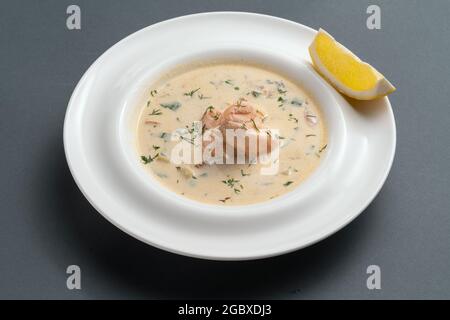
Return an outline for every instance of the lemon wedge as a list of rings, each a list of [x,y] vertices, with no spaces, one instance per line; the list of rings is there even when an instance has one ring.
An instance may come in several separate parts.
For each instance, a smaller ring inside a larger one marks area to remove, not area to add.
[[[338,42],[323,29],[319,29],[317,34],[309,48],[309,50],[314,66],[319,73],[326,79],[337,89],[344,94],[355,99],[362,100],[370,100],[384,96],[395,91],[395,87],[380,73],[373,67],[365,62],[361,61],[357,56]]]

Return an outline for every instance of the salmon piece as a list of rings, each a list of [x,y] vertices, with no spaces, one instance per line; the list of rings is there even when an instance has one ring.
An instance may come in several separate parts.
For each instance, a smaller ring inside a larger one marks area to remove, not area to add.
[[[244,99],[240,99],[236,104],[232,105],[223,111],[222,129],[253,129],[257,130],[257,131],[263,127],[262,122],[263,118],[259,112]]]
[[[263,119],[264,121],[264,114],[248,103],[245,99],[241,99],[235,104],[224,110],[221,128],[226,144],[234,147],[234,153],[236,158],[238,151],[237,138],[232,141],[226,141],[226,130],[233,130],[242,129],[247,130],[245,140],[245,149],[240,152],[244,151],[246,162],[250,162],[254,158],[269,154],[278,146],[278,140],[273,137],[268,129],[264,128]],[[256,141],[257,144],[255,150],[256,154],[251,155],[250,141]],[[262,145],[266,145],[265,151]],[[254,138],[250,138],[250,136],[254,136]]]
[[[221,130],[224,142],[224,157],[228,156],[225,148],[228,145],[234,148],[234,158],[237,159],[238,151],[242,151],[245,156],[245,161],[249,162],[256,159],[257,157],[269,154],[279,145],[277,140],[270,134],[270,130],[266,129],[263,124],[264,114],[250,105],[245,99],[242,99],[227,108],[222,112],[211,107],[206,110],[202,117],[203,131],[217,128]],[[245,150],[238,150],[237,137],[232,141],[226,141],[226,130],[237,130],[242,129],[246,130],[245,145]],[[255,141],[257,144],[255,150],[256,154],[251,155],[250,141]],[[214,141],[210,141],[203,140],[203,148]],[[263,147],[264,143],[266,147],[264,151]],[[216,155],[213,150],[212,155]]]

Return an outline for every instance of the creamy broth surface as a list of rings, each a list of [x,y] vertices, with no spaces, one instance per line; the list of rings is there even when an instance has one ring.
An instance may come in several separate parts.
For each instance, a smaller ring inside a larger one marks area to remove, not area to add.
[[[184,66],[163,76],[148,89],[148,96],[143,103],[137,126],[137,142],[138,154],[146,170],[167,189],[191,199],[204,203],[220,205],[246,205],[267,201],[291,191],[308,178],[318,166],[326,151],[327,145],[327,131],[320,109],[300,86],[282,75],[262,66],[243,63],[212,63],[210,64]],[[179,142],[171,140],[171,135],[176,129],[183,128],[190,129],[195,121],[200,121],[206,110],[211,106],[218,110],[223,110],[242,99],[264,114],[264,124],[266,128],[278,130],[279,146],[279,169],[275,175],[262,175],[261,170],[266,164],[209,164],[196,165],[190,164],[176,165],[170,162],[171,149]]]

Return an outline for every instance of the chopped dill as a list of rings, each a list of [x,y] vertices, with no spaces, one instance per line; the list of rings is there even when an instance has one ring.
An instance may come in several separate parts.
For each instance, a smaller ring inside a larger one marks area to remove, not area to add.
[[[152,158],[150,154],[148,157],[147,157],[143,155],[141,157],[142,162],[145,164],[147,164],[153,162],[159,155],[159,153],[158,153],[154,156]]]
[[[323,152],[327,147],[327,144],[326,144],[317,152],[319,153]]]
[[[255,122],[254,119],[251,119],[252,122],[254,127],[255,127],[256,131],[259,132],[260,132],[260,131]]]
[[[236,184],[240,183],[238,182],[240,181],[233,178],[230,178],[226,180],[222,180],[222,184],[223,183],[230,187],[230,188],[234,188]]]
[[[302,106],[303,104],[303,100],[302,100],[295,98],[291,100],[291,105],[298,106]]]
[[[289,115],[289,117],[288,121],[294,121],[296,123],[300,122],[299,121],[296,117],[295,118],[291,112]]]
[[[261,92],[256,91],[252,90],[254,91],[251,91],[252,96],[256,98],[260,96],[261,94]]]
[[[198,89],[195,89],[189,92],[185,93],[184,92],[184,96],[190,96],[192,98],[195,93],[199,90],[200,90],[200,88],[196,88]]]
[[[162,114],[162,113],[160,109],[154,109],[153,108],[152,113],[148,114],[151,116],[163,115]]]
[[[292,184],[294,182],[292,181],[288,181],[282,185],[286,187]]]
[[[242,176],[244,177],[245,176],[250,176],[250,173],[244,173],[243,169],[240,170]]]
[[[171,109],[169,110],[175,111],[179,108],[181,107],[181,103],[177,102],[171,102],[169,103],[161,103],[160,106],[164,108]]]
[[[230,197],[226,197],[223,199],[218,200],[222,202],[224,203],[228,200],[232,198]]]

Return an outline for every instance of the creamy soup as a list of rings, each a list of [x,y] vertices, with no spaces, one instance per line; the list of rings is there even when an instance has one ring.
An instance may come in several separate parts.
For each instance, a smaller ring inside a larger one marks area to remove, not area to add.
[[[244,205],[267,201],[291,191],[308,178],[318,166],[327,149],[327,136],[326,127],[320,109],[300,86],[284,76],[263,66],[238,63],[213,63],[209,64],[185,66],[163,76],[148,89],[148,96],[143,103],[137,127],[138,145],[138,154],[143,165],[151,176],[171,191],[202,203],[221,205]],[[262,174],[261,168],[269,166],[247,158],[244,164],[212,164],[206,163],[176,164],[171,161],[171,155],[174,147],[182,141],[182,137],[173,138],[177,129],[185,129],[191,134],[194,130],[194,124],[200,120],[203,125],[202,132],[209,126],[232,127],[266,133],[273,145],[267,149],[265,153],[277,151],[277,169],[275,173]],[[207,117],[213,122],[217,120],[221,124],[209,123]]]

